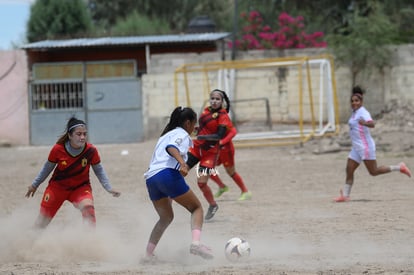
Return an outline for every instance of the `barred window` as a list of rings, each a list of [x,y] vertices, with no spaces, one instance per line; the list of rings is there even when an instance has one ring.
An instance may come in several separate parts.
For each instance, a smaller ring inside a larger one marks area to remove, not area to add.
[[[58,83],[52,83],[32,84],[32,110],[57,109],[83,108],[84,104],[84,99],[83,86],[82,82],[62,82]]]

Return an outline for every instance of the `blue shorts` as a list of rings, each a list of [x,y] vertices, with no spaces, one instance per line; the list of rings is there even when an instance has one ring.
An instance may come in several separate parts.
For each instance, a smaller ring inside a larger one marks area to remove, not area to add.
[[[174,198],[181,195],[185,194],[190,189],[183,177],[178,170],[168,168],[159,172],[146,180],[146,184],[150,199],[153,201],[161,199],[167,197]]]
[[[353,160],[357,162],[357,163],[361,163],[361,161],[366,160],[375,160],[376,158],[376,152],[375,148],[369,148],[365,150],[357,150],[354,148],[352,148],[350,153],[348,157]]]

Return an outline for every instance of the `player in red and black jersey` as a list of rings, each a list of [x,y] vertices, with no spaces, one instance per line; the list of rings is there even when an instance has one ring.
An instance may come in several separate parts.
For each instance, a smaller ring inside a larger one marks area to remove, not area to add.
[[[218,159],[220,147],[219,142],[226,134],[229,128],[234,127],[228,114],[230,107],[230,102],[228,96],[223,90],[215,89],[210,94],[210,105],[204,109],[198,120],[198,129],[197,138],[194,142],[194,147],[190,148],[188,155],[188,159],[187,163],[190,168],[194,167],[199,162],[199,166],[197,172],[198,178],[197,183],[204,196],[209,203],[209,207],[205,217],[206,221],[212,218],[218,209],[218,205],[214,199],[213,193],[207,183],[209,176],[216,173],[215,167],[216,167]],[[226,106],[224,109],[224,100],[226,102]]]
[[[225,137],[219,141],[220,147],[219,157],[217,162],[217,166],[223,165],[227,173],[233,180],[239,188],[241,192],[241,194],[237,201],[242,201],[251,199],[252,195],[246,186],[240,174],[236,171],[235,164],[235,150],[234,145],[232,141],[233,137],[238,133],[235,127],[231,127],[227,132]],[[224,184],[218,174],[213,174],[209,176],[212,180],[216,182],[219,187],[219,191],[214,195],[216,199],[229,190],[228,186]]]
[[[87,142],[87,134],[86,123],[73,117],[68,121],[65,133],[61,136],[51,150],[47,160],[42,169],[29,187],[25,197],[33,197],[38,187],[49,175],[53,171],[51,178],[42,198],[40,213],[36,222],[36,227],[41,228],[45,228],[53,218],[65,200],[70,201],[74,206],[80,210],[85,221],[94,226],[96,222],[93,198],[89,175],[89,171],[91,166],[103,187],[116,198],[121,193],[113,189],[102,165],[98,151],[95,146]]]

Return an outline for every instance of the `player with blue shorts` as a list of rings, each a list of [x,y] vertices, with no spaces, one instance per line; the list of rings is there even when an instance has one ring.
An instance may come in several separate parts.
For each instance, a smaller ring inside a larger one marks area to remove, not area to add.
[[[200,239],[203,222],[203,210],[200,202],[196,196],[186,183],[183,177],[188,174],[189,168],[186,163],[188,150],[193,144],[190,134],[194,131],[195,125],[197,122],[197,114],[190,108],[177,107],[170,116],[170,120],[161,135],[155,147],[148,169],[144,175],[149,196],[158,215],[159,219],[152,230],[146,249],[146,259],[153,259],[155,249],[164,232],[172,221],[174,216],[172,205],[172,199],[188,210],[191,214],[191,222],[192,242],[190,246],[190,253],[208,259],[214,258],[210,248],[200,243]]]

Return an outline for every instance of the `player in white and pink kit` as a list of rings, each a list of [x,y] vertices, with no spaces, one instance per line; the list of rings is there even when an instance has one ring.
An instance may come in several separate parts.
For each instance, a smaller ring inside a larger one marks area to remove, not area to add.
[[[343,189],[340,190],[340,196],[334,199],[337,202],[345,202],[350,200],[350,195],[354,180],[354,173],[362,161],[363,161],[370,175],[375,176],[388,173],[394,171],[398,171],[410,177],[411,177],[411,173],[407,166],[402,161],[399,165],[383,166],[377,166],[376,155],[376,150],[375,143],[370,133],[370,128],[375,128],[375,123],[370,114],[363,105],[363,91],[359,86],[353,87],[351,99],[352,114],[348,122],[350,129],[350,136],[352,143],[352,148],[347,160],[346,173],[346,180]]]

